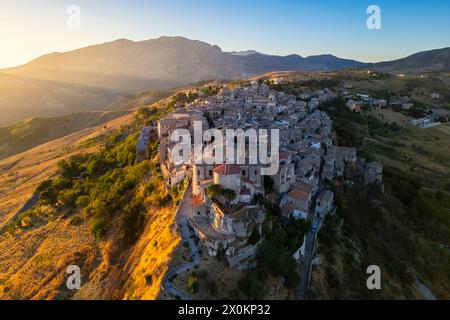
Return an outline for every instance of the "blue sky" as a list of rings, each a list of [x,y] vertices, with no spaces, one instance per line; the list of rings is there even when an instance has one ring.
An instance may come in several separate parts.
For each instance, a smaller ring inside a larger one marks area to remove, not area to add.
[[[425,1],[421,0],[401,1],[371,0],[320,0],[277,0],[229,0],[225,1],[185,0],[143,1],[91,0],[0,0],[0,37],[2,45],[0,52],[0,68],[21,64],[48,52],[65,51],[88,45],[124,38],[141,40],[163,36],[184,36],[191,39],[196,39],[220,46],[225,51],[253,49],[265,53],[285,55],[295,53],[304,56],[329,53],[342,57],[366,61],[378,61],[399,58],[419,51],[450,46],[450,0]],[[367,15],[366,10],[370,4],[377,4],[381,10],[382,30],[368,30],[366,26]],[[69,30],[66,26],[67,15],[66,10],[69,5],[78,5],[81,10],[81,30]]]

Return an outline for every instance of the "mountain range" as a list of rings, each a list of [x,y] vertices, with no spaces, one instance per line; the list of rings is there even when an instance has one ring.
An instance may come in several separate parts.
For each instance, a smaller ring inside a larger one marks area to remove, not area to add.
[[[164,89],[210,79],[234,79],[251,76],[273,71],[326,71],[344,68],[362,66],[360,62],[342,59],[329,55],[312,56],[304,58],[298,55],[279,56],[262,54],[255,51],[249,51],[238,53],[230,53],[222,51],[218,46],[208,44],[204,42],[178,37],[163,37],[156,39],[136,42],[124,39],[80,49],[64,53],[54,53],[45,55],[22,66],[0,71],[13,75],[56,81],[117,91],[129,91],[133,92],[151,89]]]
[[[422,52],[403,59],[380,63],[370,64],[329,55],[320,55],[305,57],[298,55],[279,56],[260,53],[252,50],[240,52],[224,52],[218,46],[195,40],[178,37],[162,37],[143,41],[134,41],[123,39],[66,52],[47,54],[19,67],[0,70],[0,111],[2,115],[0,126],[10,125],[27,117],[60,115],[80,111],[103,110],[119,95],[150,90],[158,90],[177,87],[205,80],[220,79],[227,80],[244,78],[274,71],[330,71],[346,68],[370,68],[376,70],[391,72],[450,72],[450,48]]]
[[[392,72],[415,73],[438,72],[447,73],[445,72],[450,72],[450,47],[438,49],[420,52],[401,59],[390,61],[368,64],[364,65],[364,67],[384,72]]]

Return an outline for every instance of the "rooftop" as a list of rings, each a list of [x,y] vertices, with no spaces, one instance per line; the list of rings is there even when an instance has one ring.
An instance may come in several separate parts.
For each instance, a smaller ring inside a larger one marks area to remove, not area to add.
[[[295,188],[289,192],[288,195],[291,198],[303,201],[307,201],[310,198],[311,194],[301,190]]]
[[[233,175],[240,174],[241,170],[239,166],[238,165],[230,164],[221,164],[223,165],[219,165],[214,168],[214,172],[220,175]]]
[[[207,217],[199,216],[195,216],[191,218],[191,220],[201,231],[209,240],[218,241],[224,241],[229,240],[234,238],[234,236],[229,236],[222,233],[221,233],[213,228],[210,221]]]

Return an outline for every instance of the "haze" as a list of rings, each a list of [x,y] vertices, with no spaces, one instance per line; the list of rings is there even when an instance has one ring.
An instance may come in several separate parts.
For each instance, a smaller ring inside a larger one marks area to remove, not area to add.
[[[41,0],[37,1],[3,0],[0,4],[0,37],[2,41],[2,49],[0,53],[0,68],[11,67],[23,64],[44,54],[56,51],[61,52],[121,38],[140,40],[177,35],[218,45],[225,51],[238,51],[251,49],[266,53],[284,55],[296,53],[304,56],[327,53],[360,61],[376,61],[396,59],[419,51],[449,46],[450,24],[448,18],[450,3],[446,1],[433,2],[431,7],[428,1],[377,1],[382,13],[382,29],[373,31],[366,29],[367,6],[373,3],[366,1],[283,1],[283,5],[278,1],[206,1],[202,0],[140,1],[89,1],[85,0],[69,1]],[[72,4],[81,8],[81,30],[71,30],[67,28],[67,9]]]

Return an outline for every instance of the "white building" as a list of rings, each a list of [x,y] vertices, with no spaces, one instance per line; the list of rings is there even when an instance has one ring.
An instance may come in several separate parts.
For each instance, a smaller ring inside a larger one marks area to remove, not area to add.
[[[434,100],[440,99],[440,94],[435,92],[434,92],[430,94],[430,98],[432,99],[436,99]]]

